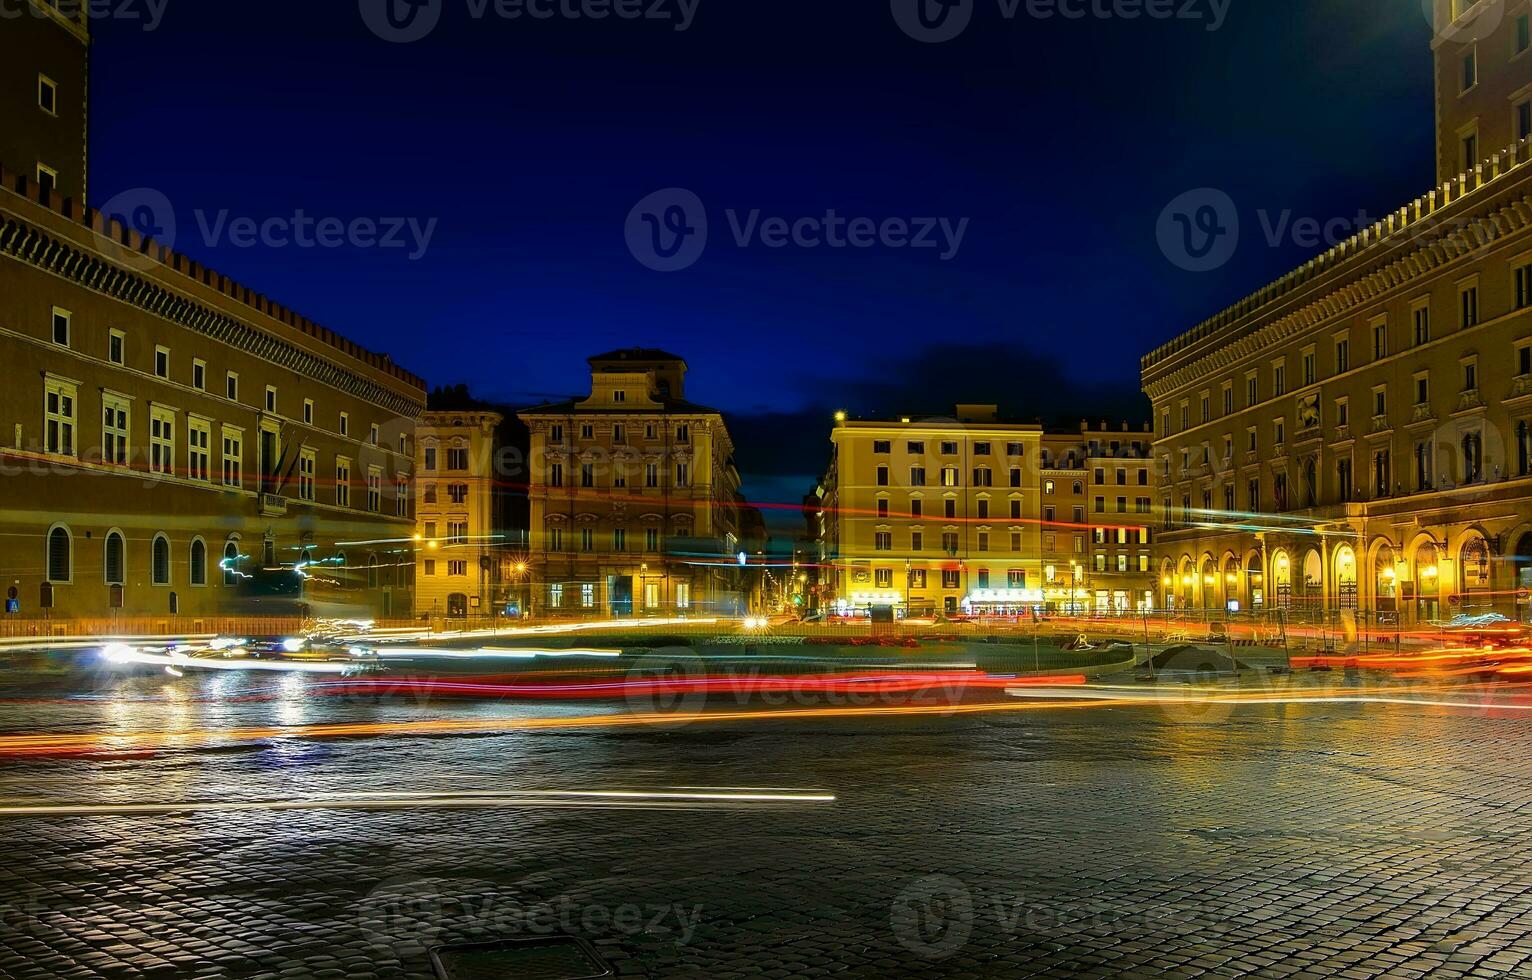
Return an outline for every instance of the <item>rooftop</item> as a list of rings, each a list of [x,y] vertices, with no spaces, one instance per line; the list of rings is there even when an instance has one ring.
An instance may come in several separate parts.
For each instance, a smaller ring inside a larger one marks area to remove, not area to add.
[[[684,358],[660,349],[635,347],[633,348],[621,349],[590,357],[587,361],[593,365],[598,362],[622,361],[645,362],[661,361],[678,362],[685,366]]]

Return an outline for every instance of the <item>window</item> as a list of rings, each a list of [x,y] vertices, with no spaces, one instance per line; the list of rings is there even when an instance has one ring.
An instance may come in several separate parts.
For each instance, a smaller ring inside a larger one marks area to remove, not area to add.
[[[103,393],[103,416],[102,461],[109,464],[120,465],[127,465],[130,456],[129,435],[130,403],[126,398],[108,393]]]
[[[1381,419],[1386,417],[1387,413],[1387,391],[1386,387],[1378,387],[1373,390],[1374,402],[1374,417]]]
[[[1514,130],[1518,141],[1526,139],[1532,135],[1532,99],[1520,101],[1514,108]],[[1522,23],[1525,23],[1525,16]]]
[[[1460,138],[1460,157],[1459,166],[1460,172],[1466,172],[1474,168],[1478,161],[1478,134],[1476,127]]]
[[[314,403],[312,399],[304,399],[303,404],[303,422],[312,426],[314,418]]]
[[[613,399],[615,403],[625,403],[627,394],[626,390],[619,389],[613,392]]]
[[[676,442],[679,444],[689,444],[689,425],[678,425],[676,431]]]
[[[1479,301],[1478,286],[1476,282],[1460,289],[1461,326],[1466,329],[1477,325],[1479,321]]]
[[[382,513],[382,472],[380,468],[374,467],[369,467],[367,475],[367,511],[374,513]]]
[[[940,443],[940,451],[942,455],[955,455],[958,451],[958,443],[948,441]]]
[[[990,503],[988,499],[980,499],[977,503],[977,517],[982,520],[987,520],[990,515]]]
[[[1285,419],[1277,419],[1274,423],[1274,446],[1281,447],[1285,445]]]
[[[423,467],[426,471],[433,472],[437,471],[437,449],[434,447],[425,447],[423,455]]]
[[[973,454],[976,456],[990,456],[992,453],[992,444],[988,442],[975,442],[973,448]]]
[[[887,454],[891,453],[891,441],[873,441],[873,453],[878,454]]]
[[[645,487],[651,489],[659,487],[659,473],[658,464],[652,463],[647,463],[645,473]]]
[[[923,532],[914,530],[911,534],[911,551],[917,553],[923,550]]]
[[[1426,406],[1429,402],[1429,374],[1420,374],[1415,377],[1415,404],[1418,406]]]
[[[1303,384],[1305,387],[1313,384],[1317,381],[1315,354],[1312,350],[1307,350],[1302,353],[1301,364],[1303,379]]]
[[[56,190],[58,177],[57,171],[39,162],[37,166],[37,182],[41,191],[45,193],[50,194]]]
[[[189,584],[198,587],[207,585],[207,550],[206,545],[202,539],[198,538],[192,541],[189,557]]]
[[[555,583],[549,585],[549,605],[554,608],[560,608],[563,604],[564,587],[562,583]]]
[[[109,585],[125,585],[125,542],[122,534],[114,530],[109,533],[105,541],[104,568],[104,575],[105,583]]]
[[[593,463],[581,463],[580,486],[585,489],[591,489],[595,487],[595,472]]]
[[[892,536],[891,532],[880,531],[875,533],[875,550],[880,551],[892,551]]]
[[[1477,360],[1470,359],[1463,362],[1462,367],[1463,392],[1475,392],[1478,388]]]
[[[879,465],[876,474],[877,485],[883,487],[889,486],[890,473],[888,465]]]
[[[1013,458],[1024,456],[1024,445],[1021,443],[1009,443],[1007,446],[1007,456]]]
[[[108,358],[109,362],[118,365],[125,365],[125,334],[122,330],[109,329]]]
[[[625,426],[623,423],[615,423],[613,426],[613,441],[614,445],[623,445],[626,443]]]
[[[1391,463],[1390,452],[1387,448],[1374,452],[1374,479],[1375,497],[1389,497],[1391,486]]]
[[[678,463],[676,469],[676,487],[690,487],[689,464],[684,463]]]
[[[1234,409],[1234,403],[1233,388],[1232,384],[1225,384],[1222,390],[1222,411],[1223,415],[1228,415],[1233,413]]]
[[[1045,495],[1053,495],[1056,489],[1056,485],[1054,481],[1048,480],[1044,482],[1043,491]]]
[[[923,501],[918,498],[910,500],[909,511],[911,517],[921,517],[923,510]]]
[[[951,519],[956,518],[956,499],[944,499],[944,513],[946,518]]]
[[[553,444],[562,444],[564,441],[564,430],[562,425],[556,424],[550,427],[549,442]]]
[[[909,455],[922,456],[925,454],[925,442],[912,441],[907,443],[907,452]]]
[[[1472,48],[1464,55],[1462,63],[1461,91],[1466,92],[1476,86],[1478,81],[1477,58],[1476,48]]]
[[[920,590],[925,590],[928,586],[928,573],[926,569],[911,569],[909,576],[909,585],[911,589]]]
[[[169,586],[171,581],[171,571],[170,546],[169,539],[163,534],[159,534],[154,537],[151,549],[151,583],[156,586]]]
[[[942,550],[950,555],[956,555],[959,550],[959,535],[955,532],[944,532],[942,536]]]
[[[547,532],[548,547],[550,551],[560,551],[564,550],[564,538],[563,529],[559,528],[550,528]]]
[[[467,448],[449,448],[447,455],[447,470],[452,471],[467,471],[469,467]]]
[[[211,425],[207,420],[189,418],[187,423],[188,479],[210,483],[211,477],[210,459]]]
[[[889,568],[880,568],[875,570],[875,586],[880,589],[888,589],[893,587],[893,570]]]
[[[1428,304],[1422,304],[1415,307],[1412,312],[1414,345],[1419,346],[1429,343],[1431,337],[1430,326],[1430,309]]]
[[[1349,425],[1349,400],[1345,398],[1336,399],[1336,417],[1337,425],[1341,427],[1345,427]]]
[[[70,345],[71,335],[72,313],[58,308],[54,308],[52,312],[52,339],[55,344],[66,347]]]
[[[155,351],[154,364],[154,373],[158,378],[166,379],[170,378],[170,350],[162,346],[157,346]]]
[[[1532,343],[1525,343],[1516,348],[1516,372],[1518,376],[1525,376],[1532,375]]]
[[[973,486],[978,487],[993,487],[993,473],[991,469],[987,467],[983,467],[974,469],[974,475]]]
[[[1012,488],[1021,488],[1023,476],[1021,468],[1011,468],[1009,475],[1009,486]]]
[[[349,436],[349,413],[343,412],[339,416],[339,424],[338,422],[339,433],[343,436]]]
[[[453,504],[461,505],[466,503],[469,492],[469,488],[467,484],[448,484],[448,496]]]
[[[342,507],[349,507],[350,501],[350,462],[339,457],[336,462],[335,505]]]
[[[206,391],[206,363],[201,360],[194,359],[192,365],[192,387],[197,390],[202,391]]]
[[[467,544],[468,540],[469,526],[465,520],[448,521],[445,543],[449,546],[462,546]]]
[[[627,551],[627,530],[619,528],[613,531],[613,551],[616,553],[623,553]]]
[[[593,552],[595,548],[594,530],[590,528],[582,528],[580,531],[580,549],[584,552]]]
[[[1258,400],[1258,376],[1253,372],[1246,377],[1247,400],[1246,401],[1247,407],[1251,407],[1257,404]]]
[[[957,468],[953,467],[948,467],[942,469],[941,482],[942,487],[955,487],[959,486],[959,472]]]
[[[942,587],[945,589],[957,589],[961,588],[961,571],[945,569],[942,572]]]
[[[1010,501],[1010,518],[1013,520],[1020,520],[1022,516],[1022,501],[1018,499],[1014,499]]]
[[[1274,397],[1280,397],[1285,394],[1286,390],[1285,383],[1285,363],[1279,362],[1273,365],[1273,391]]]
[[[223,575],[223,582],[225,586],[231,587],[237,584],[241,574],[238,569],[239,562],[241,557],[239,551],[237,541],[231,540],[226,543],[221,564]]]
[[[312,450],[303,450],[300,456],[298,471],[298,482],[299,498],[306,501],[315,501],[316,453]]]
[[[68,529],[62,526],[57,526],[50,530],[47,540],[47,581],[54,584],[69,584],[72,580],[72,538]]]
[[[222,445],[222,463],[223,485],[227,487],[238,488],[242,487],[242,464],[243,460],[242,449],[243,431],[224,426],[221,437]],[[311,496],[304,499],[313,499]]]
[[[38,77],[38,105],[41,110],[51,115],[57,115],[58,95],[57,84],[51,79],[41,73]]]
[[[910,486],[915,487],[925,487],[927,477],[925,468],[922,466],[911,467],[910,474]]]
[[[889,513],[889,507],[890,503],[888,499],[882,498],[877,501],[877,506],[878,516],[883,517],[887,517]]]
[[[468,573],[468,562],[465,560],[448,560],[448,573],[449,577],[466,577]]]
[[[1532,17],[1527,14],[1522,14],[1517,18],[1515,28],[1515,53],[1520,54],[1532,48]]]
[[[1373,356],[1375,360],[1380,360],[1388,356],[1388,347],[1387,324],[1386,319],[1380,318],[1373,322],[1372,328],[1373,332]]]
[[[401,475],[395,477],[395,507],[396,517],[409,517],[410,483],[408,476]]]
[[[660,533],[658,529],[651,528],[646,530],[645,537],[645,550],[648,552],[658,552],[660,548]]]
[[[234,372],[229,372],[226,376],[226,398],[231,401],[238,401],[239,379],[238,374]]]
[[[150,472],[166,475],[172,473],[174,464],[174,412],[168,408],[151,407],[150,442]]]
[[[1532,306],[1532,263],[1528,263],[1515,270],[1515,309],[1524,309]]]
[[[595,428],[593,424],[582,424],[580,428],[580,438],[584,441],[590,441],[595,439]]]
[[[676,589],[676,609],[685,611],[691,609],[691,587],[689,582],[678,582],[675,587]]]

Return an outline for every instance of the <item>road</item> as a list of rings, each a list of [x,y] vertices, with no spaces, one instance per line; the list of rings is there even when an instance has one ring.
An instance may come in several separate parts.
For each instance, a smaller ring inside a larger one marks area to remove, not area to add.
[[[0,889],[0,977],[429,978],[426,949],[437,944],[572,932],[597,941],[625,975],[660,977],[1098,976],[1532,977],[1532,886],[1525,874],[1525,842],[1532,833],[1532,715],[1505,691],[1466,690],[1468,708],[1416,703],[1204,706],[1006,701],[1015,711],[601,727],[599,715],[623,716],[632,705],[429,702],[316,696],[303,678],[227,676],[107,683],[97,691],[34,691],[0,700],[0,734],[200,732],[115,754],[9,757],[0,769],[8,874]],[[573,726],[423,737],[225,738],[219,732],[297,725],[584,719]]]

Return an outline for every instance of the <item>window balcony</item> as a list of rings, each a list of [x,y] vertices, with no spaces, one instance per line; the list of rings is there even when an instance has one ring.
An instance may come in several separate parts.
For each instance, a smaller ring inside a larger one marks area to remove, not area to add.
[[[1475,389],[1464,390],[1459,396],[1456,412],[1461,413],[1483,409],[1485,406],[1479,391],[1476,387]]]

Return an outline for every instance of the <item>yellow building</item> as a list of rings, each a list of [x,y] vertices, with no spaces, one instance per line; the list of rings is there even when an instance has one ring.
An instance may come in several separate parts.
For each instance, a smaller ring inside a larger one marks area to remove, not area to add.
[[[1529,140],[1532,62],[1527,5],[1438,0],[1437,111],[1441,186],[1143,358],[1143,384],[1155,407],[1162,530],[1156,549],[1163,599],[1180,607],[1285,609],[1316,614],[1361,609],[1408,623],[1466,611],[1526,612],[1522,597],[1532,581],[1532,144]]]
[[[1084,422],[1076,432],[1045,434],[1042,445],[1042,548],[1046,597],[1050,606],[1102,613],[1137,613],[1155,609],[1158,573],[1152,558],[1156,482],[1151,458],[1152,432],[1148,425],[1135,432],[1125,424],[1113,430],[1104,423],[1094,428]]]
[[[886,607],[901,616],[1011,611],[1037,607],[1044,602],[1044,565],[1040,552],[1040,485],[1037,478],[1043,432],[1041,426],[1000,421],[997,405],[959,405],[955,419],[838,420],[831,435],[832,459],[818,492],[824,599],[830,609],[844,615]]]
[[[428,411],[418,425],[416,469],[419,499],[417,505],[418,548],[415,602],[416,616],[461,618],[502,614],[514,602],[528,569],[520,538],[507,528],[504,496],[497,473],[503,416],[490,410]]]
[[[537,407],[518,414],[530,429],[530,517],[534,613],[553,616],[730,615],[744,612],[740,586],[740,479],[733,462],[734,447],[721,413],[685,400],[686,362],[679,357],[659,350],[627,349],[591,358],[592,390],[588,398]]]
[[[21,70],[31,94],[40,75],[54,82],[52,112],[31,104],[26,114],[5,117],[5,148],[21,156],[22,173],[0,165],[0,359],[7,371],[0,393],[0,563],[9,627],[36,629],[22,620],[206,617],[243,613],[379,616],[403,615],[412,607],[411,486],[414,426],[425,400],[424,384],[383,355],[371,352],[64,196],[84,191],[83,127],[86,53],[84,24],[49,14],[6,20],[0,30],[0,61],[7,78]],[[34,159],[59,160],[56,174],[41,185],[34,178]]]

